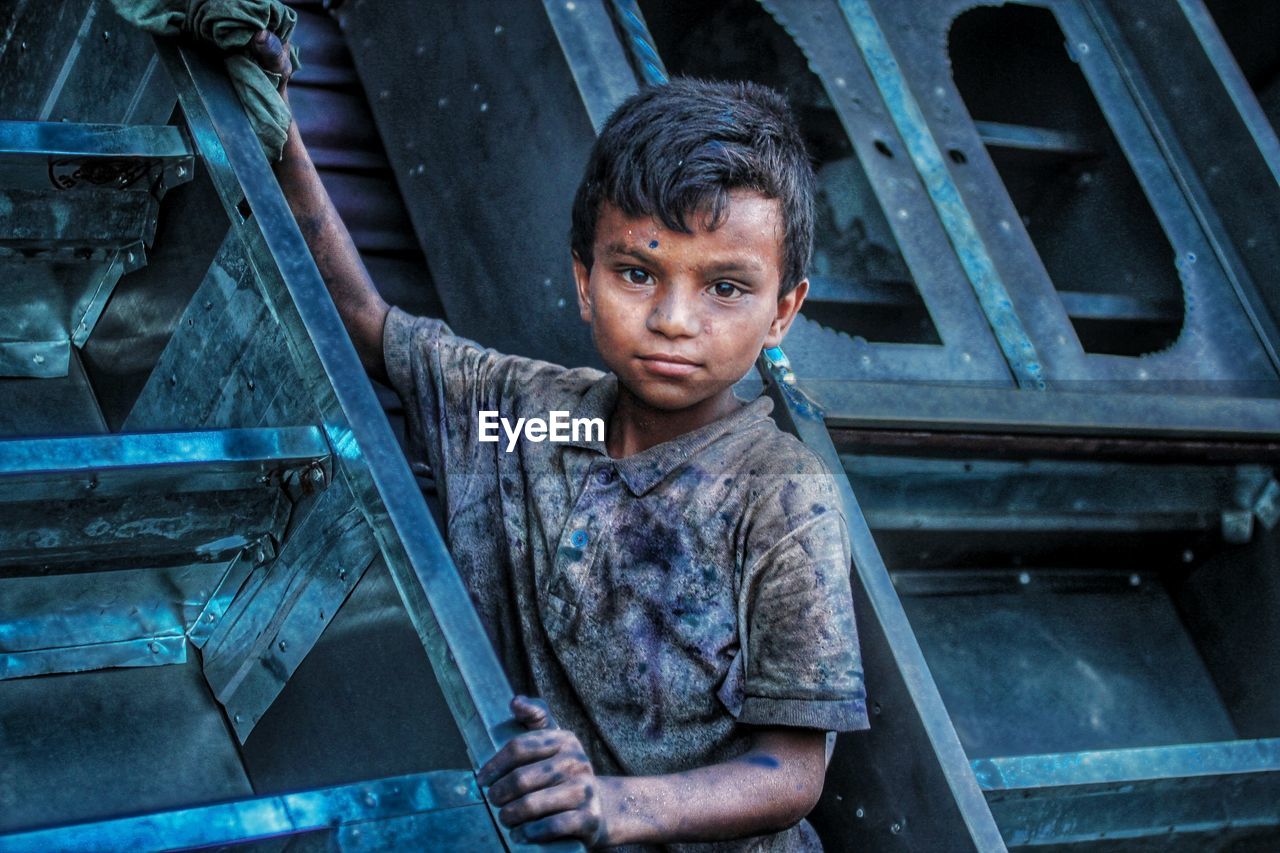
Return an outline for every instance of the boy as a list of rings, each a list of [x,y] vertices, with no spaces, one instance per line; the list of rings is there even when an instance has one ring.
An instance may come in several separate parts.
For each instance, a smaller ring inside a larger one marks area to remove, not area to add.
[[[769,420],[770,401],[740,402],[730,390],[764,348],[778,346],[804,299],[812,235],[812,170],[785,101],[762,87],[678,81],[629,98],[602,129],[574,203],[571,245],[579,309],[610,372],[574,369],[494,353],[453,335],[440,321],[412,318],[380,300],[293,127],[276,173],[367,371],[392,385],[405,400],[413,452],[428,456],[444,503],[453,554],[496,650],[516,688],[543,696],[561,728],[550,728],[546,707],[521,696],[511,703],[514,716],[531,730],[508,743],[477,775],[515,838],[536,841],[573,836],[591,846],[739,840],[713,849],[820,849],[804,818],[820,796],[825,767],[825,731],[865,728],[865,705],[849,587],[850,548],[834,485],[818,458]],[[605,440],[482,442],[479,412],[546,419],[554,410],[608,421]],[[252,48],[267,70],[289,72],[281,45],[264,34]]]

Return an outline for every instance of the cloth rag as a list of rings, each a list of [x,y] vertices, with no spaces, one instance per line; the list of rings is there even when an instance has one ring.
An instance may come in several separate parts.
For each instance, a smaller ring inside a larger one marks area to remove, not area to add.
[[[186,35],[214,46],[225,53],[226,68],[238,96],[270,161],[275,162],[280,159],[291,118],[289,106],[279,93],[280,75],[267,72],[244,52],[257,32],[266,28],[287,43],[296,25],[297,13],[277,0],[111,0],[112,6],[124,20],[148,32],[162,36]],[[296,46],[291,46],[290,53],[295,71],[301,67]]]

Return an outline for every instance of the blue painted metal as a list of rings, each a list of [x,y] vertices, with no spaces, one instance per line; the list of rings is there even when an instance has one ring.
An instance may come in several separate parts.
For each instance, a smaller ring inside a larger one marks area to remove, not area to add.
[[[449,812],[461,822],[471,822],[473,809],[488,821],[474,775],[465,771],[436,771],[310,791],[249,799],[221,804],[0,836],[1,853],[43,853],[54,850],[122,851],[191,849],[331,830],[423,813]],[[431,827],[437,836],[414,839],[422,849],[448,845],[449,831],[447,824]]]
[[[193,159],[189,143],[177,127],[36,122],[0,120],[0,259],[5,265],[7,281],[0,295],[0,376],[51,378],[69,375],[71,347],[85,345],[120,277],[146,264],[145,249],[154,237],[158,201],[168,188],[191,180]]]
[[[611,6],[625,36],[625,43],[643,83],[647,85],[659,85],[667,81],[668,75],[662,60],[654,44],[638,4],[635,0],[611,0]]]
[[[329,458],[329,444],[318,427],[278,427],[272,428],[210,430],[178,433],[130,433],[73,438],[31,438],[0,441],[0,501],[65,500],[90,496],[103,497],[142,491],[197,492],[259,487],[269,483],[279,484],[288,472],[323,465]]]
[[[1233,838],[1253,839],[1254,849],[1272,849],[1280,820],[1280,738],[1057,754],[1006,757],[974,761],[974,769],[1011,849],[1032,849],[1047,846],[1129,845],[1172,850],[1228,849]]]
[[[318,463],[329,456],[329,446],[322,431],[316,427],[269,427],[263,428],[141,434],[119,434],[69,438],[19,439],[0,441],[0,490],[45,479],[56,482],[97,475],[99,486],[116,477],[135,476],[142,479],[149,474],[183,468],[189,473],[201,469],[222,473],[260,476],[266,472]],[[18,495],[24,500],[32,498],[29,491]],[[84,492],[84,485],[78,485],[79,494]]]
[[[172,126],[130,126],[61,122],[0,120],[0,186],[53,190],[82,189],[105,186],[117,189],[152,192],[156,179],[179,183],[189,179],[193,163],[191,147],[179,128]]]
[[[1115,18],[1105,6],[1093,0],[1084,0],[1084,7],[1108,52],[1116,58],[1117,68],[1164,158],[1170,164],[1172,176],[1185,196],[1188,210],[1182,218],[1195,221],[1202,232],[1205,245],[1218,259],[1224,276],[1264,349],[1273,369],[1280,373],[1280,331],[1221,219],[1169,119],[1159,107],[1157,99],[1143,75],[1136,57],[1125,42]],[[1280,144],[1269,124],[1265,132],[1253,127],[1250,110],[1241,107],[1241,89],[1249,91],[1243,80],[1237,80],[1238,86],[1225,86],[1273,175],[1280,174]],[[1223,48],[1215,49],[1203,21],[1197,21],[1195,11],[1182,2],[1181,6],[1205,50],[1205,54],[1225,80],[1230,80],[1230,70],[1222,60]],[[1179,240],[1178,245],[1195,246],[1194,239],[1179,235],[1174,228],[1166,228],[1171,237]],[[1226,325],[1214,318],[1206,331],[1210,333]],[[1256,99],[1250,98],[1254,111],[1260,112]]]
[[[984,791],[1009,791],[1058,786],[1075,786],[1172,778],[1186,778],[1244,773],[1280,772],[1280,738],[1261,739],[1038,755],[1025,755],[975,760],[972,764],[977,780]],[[1279,812],[1272,817],[1273,822],[1280,822]]]
[[[1041,390],[1046,387],[1041,364],[1035,348],[1014,309],[1008,293],[980,236],[941,154],[867,0],[839,0],[840,8],[884,97],[885,103],[923,181],[1001,348],[1020,386]]]

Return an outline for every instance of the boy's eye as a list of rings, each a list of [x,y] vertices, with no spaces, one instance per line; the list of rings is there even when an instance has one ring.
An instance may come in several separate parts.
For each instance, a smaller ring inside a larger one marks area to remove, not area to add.
[[[635,268],[629,268],[623,271],[624,277],[629,283],[639,285],[644,285],[651,282],[651,278],[648,273],[641,269]]]
[[[742,292],[738,286],[726,281],[722,281],[714,284],[712,288],[714,294],[718,297],[727,299],[731,299],[739,296]]]

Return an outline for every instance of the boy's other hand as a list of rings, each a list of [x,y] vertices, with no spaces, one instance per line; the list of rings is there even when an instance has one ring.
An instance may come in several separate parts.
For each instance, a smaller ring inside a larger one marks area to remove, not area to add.
[[[510,740],[477,774],[480,785],[489,787],[488,796],[493,805],[500,807],[498,815],[503,824],[513,828],[512,839],[520,842],[542,842],[560,838],[577,838],[589,847],[605,843],[607,838],[600,783],[578,738],[571,731],[549,728],[550,716],[544,702],[517,695],[510,706],[516,721],[531,730]]]
[[[247,47],[248,55],[267,73],[279,75],[280,79],[278,90],[283,95],[286,91],[287,84],[294,71],[288,44],[283,42],[273,32],[264,29],[255,34]]]

